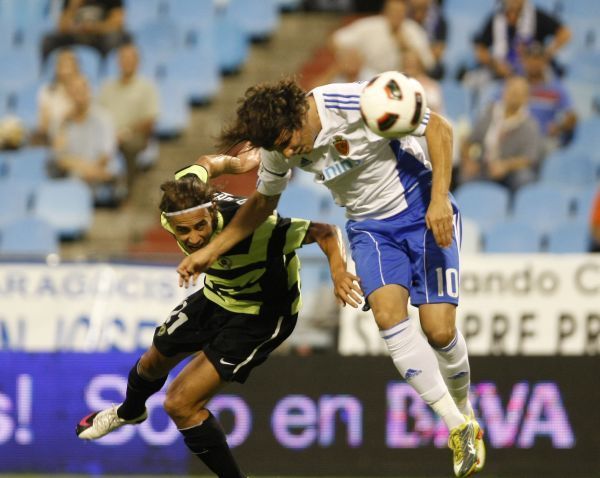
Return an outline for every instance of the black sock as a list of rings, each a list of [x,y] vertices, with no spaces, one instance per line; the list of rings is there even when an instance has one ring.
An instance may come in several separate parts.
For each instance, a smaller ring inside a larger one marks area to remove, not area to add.
[[[225,434],[218,422],[211,413],[208,418],[199,425],[179,431],[184,435],[184,440],[189,449],[211,469],[218,477],[225,478],[246,478],[240,469],[236,462],[226,441]]]
[[[137,370],[139,359],[129,372],[125,402],[118,408],[117,412],[118,416],[124,419],[129,420],[136,418],[143,414],[145,407],[145,402],[150,396],[159,391],[167,380],[167,376],[154,381],[147,380],[140,376]]]

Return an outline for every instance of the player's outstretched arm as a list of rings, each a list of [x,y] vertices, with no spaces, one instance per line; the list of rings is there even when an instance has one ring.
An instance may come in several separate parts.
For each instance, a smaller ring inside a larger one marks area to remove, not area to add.
[[[209,177],[213,178],[223,174],[241,174],[250,171],[258,166],[260,162],[260,149],[251,147],[250,143],[246,142],[237,147],[232,148],[223,154],[213,155],[202,155],[195,163],[202,166],[207,170]]]
[[[451,178],[453,141],[452,128],[447,120],[432,111],[425,133],[429,154],[432,165],[432,181],[431,200],[426,215],[427,227],[432,231],[436,243],[441,247],[448,247],[452,243],[453,231],[453,210],[448,196]]]
[[[334,285],[334,293],[340,305],[345,306],[347,303],[356,309],[362,301],[361,297],[363,294],[358,284],[359,278],[353,274],[347,271],[346,255],[342,237],[339,228],[333,225],[328,224],[311,222],[303,243],[306,244],[317,242],[319,246],[328,258],[329,266],[331,275]]]
[[[210,241],[208,245],[184,258],[176,269],[179,275],[179,286],[189,287],[190,280],[194,286],[200,274],[208,269],[220,256],[249,235],[272,214],[279,200],[279,196],[267,196],[255,191],[239,209],[231,221],[220,234]]]

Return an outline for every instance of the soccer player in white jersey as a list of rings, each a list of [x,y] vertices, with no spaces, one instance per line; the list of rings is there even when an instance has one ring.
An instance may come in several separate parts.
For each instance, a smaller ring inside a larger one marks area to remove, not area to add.
[[[229,146],[245,139],[262,149],[257,189],[221,234],[205,248],[188,256],[179,264],[180,283],[194,282],[223,252],[248,235],[272,213],[290,178],[292,168],[297,167],[314,174],[315,181],[329,188],[336,203],[345,207],[348,220],[346,227],[361,286],[396,368],[405,379],[444,421],[450,431],[449,445],[453,450],[454,472],[457,477],[469,476],[482,468],[486,456],[481,431],[469,402],[470,370],[465,340],[455,325],[455,310],[458,303],[460,216],[449,190],[451,171],[452,132],[447,120],[428,110],[413,136],[425,136],[429,153],[427,158],[414,137],[406,136],[391,141],[374,134],[361,119],[358,100],[365,83],[331,84],[316,88],[307,94],[290,78],[274,84],[261,84],[248,89],[238,108],[236,120],[221,133],[221,146]],[[417,307],[424,337],[410,323],[407,312],[408,298]]]

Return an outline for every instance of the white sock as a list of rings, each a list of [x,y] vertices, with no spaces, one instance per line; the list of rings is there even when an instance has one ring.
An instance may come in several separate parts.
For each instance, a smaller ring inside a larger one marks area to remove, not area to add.
[[[434,408],[450,429],[464,422],[464,418],[452,400],[440,372],[434,352],[426,340],[412,325],[408,318],[389,329],[381,330],[380,333],[386,344],[393,362],[402,376],[419,394],[424,401]]]
[[[433,409],[442,419],[449,430],[453,430],[452,429],[463,424],[466,420],[463,414],[458,409],[453,399],[447,391],[443,397],[431,405]]]
[[[437,358],[440,372],[452,398],[461,412],[469,417],[472,413],[472,408],[469,399],[470,377],[470,370],[467,347],[464,337],[460,331],[456,328],[456,334],[453,340],[446,346],[442,348],[434,348],[435,354]]]

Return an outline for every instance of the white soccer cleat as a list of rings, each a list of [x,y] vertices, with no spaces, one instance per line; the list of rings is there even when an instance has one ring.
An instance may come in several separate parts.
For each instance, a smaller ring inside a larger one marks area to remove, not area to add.
[[[448,445],[453,451],[454,474],[458,478],[467,477],[475,473],[478,460],[476,446],[476,438],[480,431],[479,425],[475,421],[468,420],[468,421],[452,429],[449,438]]]
[[[79,438],[85,440],[92,440],[100,438],[117,429],[127,424],[139,424],[146,420],[148,416],[147,409],[143,414],[136,418],[131,420],[126,420],[118,416],[117,411],[119,405],[113,405],[112,407],[104,410],[91,413],[82,419],[76,427],[76,433]]]

